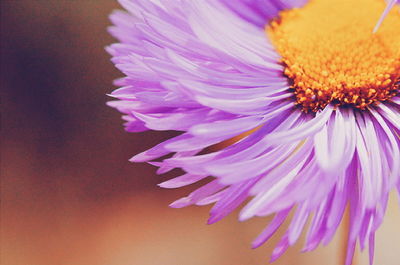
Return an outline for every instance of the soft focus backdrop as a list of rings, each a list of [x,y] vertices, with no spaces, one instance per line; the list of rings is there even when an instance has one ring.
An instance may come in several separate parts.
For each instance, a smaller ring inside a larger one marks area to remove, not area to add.
[[[114,41],[107,33],[108,14],[119,5],[114,0],[1,0],[1,87],[2,91],[1,202],[1,264],[6,265],[236,265],[266,265],[274,245],[280,239],[275,236],[269,243],[257,250],[250,250],[250,243],[268,222],[269,218],[261,218],[238,224],[236,213],[212,226],[206,225],[209,207],[192,207],[179,210],[168,208],[169,203],[187,193],[192,189],[164,190],[155,185],[175,175],[156,176],[154,167],[144,164],[132,164],[127,161],[132,155],[142,151],[169,137],[172,133],[154,133],[128,134],[123,131],[119,113],[105,106],[107,95],[113,89],[112,80],[121,76],[113,67],[103,47]],[[386,222],[377,235],[376,265],[400,265],[400,216],[396,199],[393,195]],[[329,246],[307,254],[300,254],[301,245],[294,246],[275,265],[323,264],[328,265],[342,264],[343,259],[345,224]],[[368,264],[364,254],[357,255],[355,265]]]

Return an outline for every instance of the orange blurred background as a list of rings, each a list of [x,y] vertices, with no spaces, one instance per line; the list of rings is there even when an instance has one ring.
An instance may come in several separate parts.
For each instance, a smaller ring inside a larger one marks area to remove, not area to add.
[[[136,134],[124,133],[119,113],[106,106],[107,94],[112,91],[112,80],[120,76],[111,63],[103,47],[115,41],[107,34],[108,14],[119,5],[114,0],[2,0],[1,5],[1,72],[2,104],[1,217],[1,265],[210,265],[265,265],[279,237],[275,236],[270,242],[256,250],[250,250],[250,244],[271,218],[259,218],[243,223],[237,222],[237,212],[219,223],[211,226],[206,225],[209,207],[191,207],[179,210],[168,208],[169,203],[186,194],[195,187],[176,190],[163,190],[155,185],[177,174],[177,172],[156,177],[155,168],[146,164],[132,164],[127,161],[131,156],[154,145],[172,134],[151,132]],[[393,197],[387,218],[377,237],[376,265],[400,265],[400,219],[397,198]],[[302,244],[298,244],[274,264],[281,265],[323,264],[330,265],[343,264],[344,227],[329,246],[307,254],[300,254]],[[357,255],[355,264],[368,264],[366,255]]]

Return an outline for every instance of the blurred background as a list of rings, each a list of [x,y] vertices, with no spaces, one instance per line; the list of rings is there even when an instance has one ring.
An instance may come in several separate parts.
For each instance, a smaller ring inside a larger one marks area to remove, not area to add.
[[[148,148],[169,137],[172,133],[153,133],[129,134],[124,132],[119,114],[105,105],[107,94],[112,91],[112,80],[121,76],[113,67],[103,47],[114,41],[106,31],[109,13],[120,6],[113,0],[1,0],[1,78],[2,100],[1,193],[1,265],[169,265],[265,265],[279,237],[275,236],[270,242],[256,250],[250,250],[250,243],[268,222],[270,218],[259,218],[243,223],[237,222],[237,212],[219,223],[211,226],[206,225],[209,207],[191,207],[179,210],[168,208],[169,203],[187,194],[193,187],[177,190],[162,190],[157,184],[177,174],[176,172],[158,177],[153,167],[145,164],[132,164],[127,161],[131,156]],[[397,199],[393,196],[385,223],[377,235],[376,265],[400,265],[400,218]],[[275,265],[325,264],[330,265],[343,263],[346,224],[331,244],[311,253],[301,254],[301,243],[292,248]],[[366,255],[357,254],[354,264],[367,264]]]

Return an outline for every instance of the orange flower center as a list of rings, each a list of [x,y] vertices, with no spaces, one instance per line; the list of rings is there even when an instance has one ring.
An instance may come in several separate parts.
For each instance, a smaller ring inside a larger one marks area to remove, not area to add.
[[[285,66],[284,74],[291,80],[297,104],[301,106],[304,111],[318,111],[330,103],[340,106],[348,105],[361,109],[366,109],[369,105],[388,100],[399,93],[400,83],[400,11],[396,8],[391,11],[376,34],[372,33],[374,27],[385,7],[385,0],[315,0],[309,2],[305,7],[281,12],[278,18],[271,22],[266,28],[266,32],[282,58],[282,62]]]

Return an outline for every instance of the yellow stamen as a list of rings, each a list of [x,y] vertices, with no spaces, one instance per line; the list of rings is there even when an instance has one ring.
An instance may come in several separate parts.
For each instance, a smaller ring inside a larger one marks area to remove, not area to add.
[[[282,57],[282,63],[286,66],[284,74],[291,80],[297,102],[304,111],[318,111],[331,102],[338,106],[348,105],[361,109],[366,109],[369,105],[388,100],[399,93],[400,85],[400,14],[394,10],[390,12],[378,32],[375,34],[371,33],[385,6],[385,0],[312,0],[305,7],[281,12],[279,17],[266,27],[266,31],[269,37]]]

